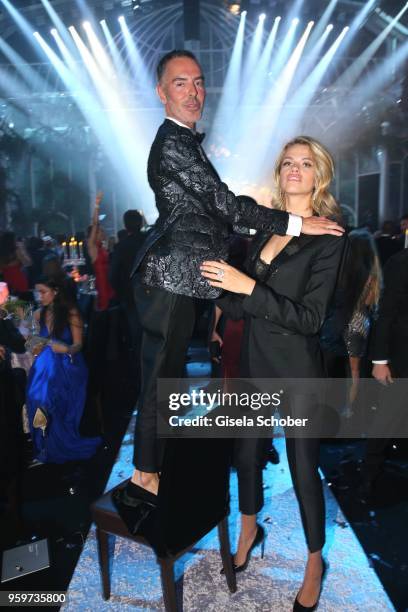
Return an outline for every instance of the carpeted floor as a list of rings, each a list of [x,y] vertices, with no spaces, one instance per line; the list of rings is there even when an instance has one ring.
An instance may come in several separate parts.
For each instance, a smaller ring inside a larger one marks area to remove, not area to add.
[[[277,446],[281,456],[281,463],[275,467],[269,464],[264,473],[266,503],[260,519],[268,534],[264,558],[260,559],[259,548],[255,552],[247,571],[238,576],[238,592],[230,596],[224,578],[220,574],[220,560],[216,530],[212,532],[195,547],[194,552],[177,561],[176,576],[180,577],[184,570],[183,589],[183,607],[186,612],[204,610],[219,612],[236,610],[242,612],[260,611],[279,612],[289,611],[302,579],[305,550],[303,534],[282,440],[277,440]],[[102,600],[94,530],[92,527],[67,592],[69,601],[63,608],[70,611],[103,610],[163,610],[159,572],[152,551],[123,539],[117,539],[112,570],[112,597],[107,603]],[[337,610],[344,612],[381,612],[394,609],[351,528],[347,525],[336,501],[329,488],[325,487],[327,507],[327,540],[326,553],[330,566],[319,610],[330,612]],[[107,487],[111,488],[128,476],[131,470],[132,437],[130,433],[125,436],[120,453],[112,471]],[[231,498],[230,533],[233,548],[239,531],[236,475],[231,475]]]

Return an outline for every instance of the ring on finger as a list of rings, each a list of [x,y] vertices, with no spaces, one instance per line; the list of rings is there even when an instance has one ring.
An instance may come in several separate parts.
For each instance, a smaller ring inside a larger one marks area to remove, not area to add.
[[[223,278],[225,273],[224,270],[220,269],[218,269],[217,273],[217,277],[218,275],[219,279],[222,279]]]

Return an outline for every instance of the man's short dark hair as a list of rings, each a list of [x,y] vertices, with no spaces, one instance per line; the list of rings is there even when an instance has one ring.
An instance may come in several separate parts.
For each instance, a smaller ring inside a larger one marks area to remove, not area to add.
[[[159,62],[156,69],[156,73],[158,82],[160,82],[165,71],[166,65],[167,67],[168,62],[176,58],[186,57],[196,62],[200,66],[199,62],[195,55],[191,51],[185,50],[176,49],[169,52],[162,57]]]
[[[126,211],[123,216],[123,222],[126,229],[129,233],[136,233],[140,231],[142,224],[142,217],[140,213],[136,210],[131,209]]]

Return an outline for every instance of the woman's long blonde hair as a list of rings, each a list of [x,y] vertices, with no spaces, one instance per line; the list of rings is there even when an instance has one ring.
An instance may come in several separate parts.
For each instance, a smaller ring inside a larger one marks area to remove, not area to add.
[[[298,136],[286,143],[282,149],[276,161],[274,171],[274,193],[272,201],[273,207],[282,210],[286,210],[286,198],[280,187],[280,174],[282,163],[288,148],[294,145],[305,145],[309,147],[315,164],[315,169],[316,175],[315,186],[312,197],[312,207],[315,214],[322,216],[339,218],[341,216],[340,209],[334,198],[328,190],[334,176],[334,162],[332,157],[328,150],[317,140],[308,136]]]

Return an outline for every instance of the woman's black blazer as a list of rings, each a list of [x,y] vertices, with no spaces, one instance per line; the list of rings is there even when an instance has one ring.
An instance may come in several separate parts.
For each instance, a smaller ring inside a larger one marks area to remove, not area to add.
[[[263,281],[257,281],[251,296],[237,296],[230,293],[216,301],[227,316],[236,319],[245,318],[245,324],[241,355],[241,375],[253,378],[299,378],[320,377],[324,375],[322,364],[318,335],[334,291],[346,238],[329,235],[311,236],[301,234],[293,238],[271,263]],[[270,234],[258,233],[252,243],[246,264],[246,272],[255,279],[254,264]]]

